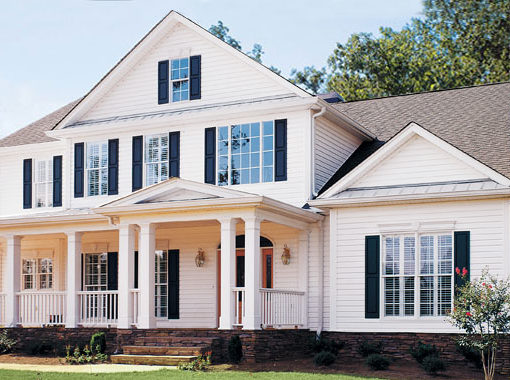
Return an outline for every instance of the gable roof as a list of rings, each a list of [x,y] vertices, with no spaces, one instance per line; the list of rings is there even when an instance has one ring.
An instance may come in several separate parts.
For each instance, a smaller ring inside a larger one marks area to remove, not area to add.
[[[56,141],[56,139],[50,137],[45,134],[45,132],[50,130],[82,99],[80,98],[64,106],[36,121],[24,127],[5,137],[0,140],[0,147],[6,147],[40,143]]]
[[[330,179],[318,193],[323,193],[376,151],[405,126],[413,121],[448,143],[510,179],[510,82],[423,93],[398,96],[351,102],[334,104],[333,107],[359,123],[378,138],[371,142],[364,142]]]

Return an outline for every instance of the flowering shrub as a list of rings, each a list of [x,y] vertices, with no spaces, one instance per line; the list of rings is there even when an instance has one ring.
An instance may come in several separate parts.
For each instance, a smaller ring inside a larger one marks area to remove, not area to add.
[[[455,268],[456,275],[463,277],[464,285],[456,288],[456,295],[453,309],[449,315],[449,321],[455,326],[465,331],[466,336],[458,340],[459,345],[473,348],[479,351],[481,355],[485,378],[487,380],[492,380],[495,374],[496,360],[496,351],[501,338],[510,331],[510,280],[500,280],[496,277],[489,274],[487,270],[483,271],[480,278],[469,281],[467,277],[468,271],[464,268]]]

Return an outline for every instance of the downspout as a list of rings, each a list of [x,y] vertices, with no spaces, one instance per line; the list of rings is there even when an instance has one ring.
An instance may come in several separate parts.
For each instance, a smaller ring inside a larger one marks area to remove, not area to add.
[[[320,111],[312,116],[311,125],[311,140],[310,138],[311,144],[310,148],[311,156],[311,165],[310,169],[311,179],[311,189],[310,193],[311,195],[311,199],[314,199],[317,195],[315,188],[315,119],[323,115],[326,111],[326,106],[322,106]]]
[[[318,236],[319,244],[319,303],[318,308],[319,312],[318,321],[317,336],[320,336],[323,329],[324,303],[324,223],[323,219],[318,222],[319,224],[319,238]]]

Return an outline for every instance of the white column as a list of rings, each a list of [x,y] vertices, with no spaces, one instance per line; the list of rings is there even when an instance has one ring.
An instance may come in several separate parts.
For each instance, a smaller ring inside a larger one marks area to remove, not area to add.
[[[310,231],[301,231],[299,235],[299,250],[298,254],[299,282],[299,286],[300,290],[305,292],[303,303],[302,316],[301,316],[304,327],[307,327],[308,323],[308,300],[309,294],[308,271],[309,266],[308,263],[309,259],[310,239]],[[291,255],[291,261],[292,259],[292,253]]]
[[[119,252],[118,275],[118,289],[119,293],[118,302],[118,328],[129,328],[133,320],[133,302],[132,295],[130,291],[134,286],[134,258],[135,236],[135,225],[121,225],[119,228]]]
[[[232,289],[235,285],[235,272],[236,268],[235,264],[236,260],[236,229],[237,219],[228,218],[221,221],[221,277],[221,297],[219,329],[232,329],[234,321],[234,299]]]
[[[245,313],[245,319],[243,323],[243,329],[248,330],[255,330],[261,328],[261,298],[260,294],[261,274],[260,228],[260,218],[255,216],[243,218],[245,223]]]
[[[142,224],[140,229],[139,238],[139,279],[140,303],[139,328],[154,328],[156,324],[155,315],[155,228],[155,224]]]
[[[21,255],[21,236],[9,235],[6,240],[6,264],[4,272],[4,292],[6,293],[5,304],[5,319],[4,324],[8,327],[14,327],[18,324],[19,311],[19,307],[17,294],[20,290],[21,277],[21,269],[20,265]]]
[[[82,268],[81,255],[81,243],[82,233],[74,231],[67,233],[67,293],[66,300],[67,304],[66,323],[66,328],[76,328],[80,320],[80,312],[79,297],[77,293],[81,290],[81,272]]]

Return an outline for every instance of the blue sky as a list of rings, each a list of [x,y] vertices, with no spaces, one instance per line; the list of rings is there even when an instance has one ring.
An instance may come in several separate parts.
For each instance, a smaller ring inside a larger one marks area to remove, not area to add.
[[[422,8],[421,0],[332,0],[328,1],[282,0],[260,0],[256,1],[230,0],[116,0],[109,1],[80,0],[3,0],[0,7],[0,138],[86,93],[144,34],[170,10],[174,9],[206,28],[220,20],[230,28],[230,33],[241,42],[244,50],[249,50],[255,41],[261,44],[265,52],[263,62],[280,68],[285,76],[293,67],[300,68],[306,65],[323,66],[337,42],[345,42],[352,33],[361,32],[377,33],[379,26],[401,27],[413,17],[419,17]]]

